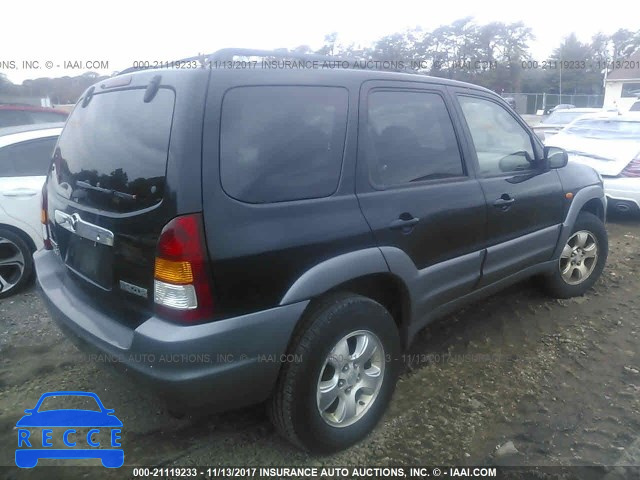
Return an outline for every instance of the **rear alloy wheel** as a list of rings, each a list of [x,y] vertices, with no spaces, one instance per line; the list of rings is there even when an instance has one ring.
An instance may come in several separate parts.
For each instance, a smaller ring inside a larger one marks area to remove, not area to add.
[[[572,233],[564,246],[557,262],[557,266],[552,274],[543,278],[543,285],[550,294],[557,298],[567,298],[582,295],[597,281],[604,268],[608,253],[608,238],[604,224],[599,218],[589,212],[582,212],[578,216]]]
[[[398,359],[400,351],[400,338],[394,319],[384,307],[370,298],[348,293],[328,295],[310,307],[292,341],[289,351],[294,361],[283,364],[279,378],[269,406],[269,415],[280,434],[303,449],[317,453],[329,453],[344,449],[361,440],[373,430],[385,411],[394,390],[398,374]]]
[[[4,298],[17,292],[28,282],[31,276],[33,268],[33,264],[31,256],[31,251],[25,242],[19,236],[12,232],[4,229],[0,229],[0,298]]]
[[[381,342],[375,334],[366,330],[358,330],[347,335],[337,342],[326,359],[318,380],[317,395],[317,406],[322,417],[329,425],[337,427],[346,427],[360,420],[375,402],[383,382],[385,370],[385,361],[384,348]]]

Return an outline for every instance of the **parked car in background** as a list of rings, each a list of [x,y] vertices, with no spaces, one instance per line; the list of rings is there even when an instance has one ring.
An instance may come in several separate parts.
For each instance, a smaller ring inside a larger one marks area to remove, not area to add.
[[[33,270],[32,253],[43,246],[42,229],[40,218],[40,207],[41,191],[50,163],[54,147],[63,125],[59,123],[23,126],[0,129],[0,299],[18,291],[31,277]]]
[[[560,109],[556,110],[538,124],[532,127],[537,136],[541,139],[544,140],[556,134],[563,128],[581,116],[586,114],[600,112],[601,110],[597,108],[571,108],[569,109]]]
[[[551,106],[547,106],[544,110],[544,115],[548,115],[555,111],[560,110],[565,110],[575,108],[575,105],[571,104],[557,104],[559,105]]]
[[[566,110],[576,108],[575,105],[571,104],[558,104],[550,109],[549,112],[550,113],[560,110]]]
[[[593,167],[603,177],[609,207],[621,212],[640,212],[640,116],[632,113],[627,115],[609,114],[592,115],[578,119],[547,141],[545,145],[560,147],[567,151],[570,161]]]
[[[25,105],[4,104],[0,104],[0,128],[24,125],[61,122],[65,122],[69,114],[62,110],[50,108]]]
[[[505,102],[513,109],[516,110],[516,102],[515,98],[511,97],[504,97]]]

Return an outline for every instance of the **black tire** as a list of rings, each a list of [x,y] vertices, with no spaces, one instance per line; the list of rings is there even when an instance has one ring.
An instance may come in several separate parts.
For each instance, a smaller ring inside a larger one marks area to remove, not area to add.
[[[275,390],[268,404],[268,413],[278,432],[284,437],[304,450],[316,453],[330,453],[344,449],[363,439],[374,429],[388,406],[394,390],[399,371],[400,340],[398,330],[393,318],[383,306],[369,298],[353,294],[337,294],[326,297],[310,307],[293,339],[288,353],[293,354],[296,361],[283,364]],[[318,381],[326,360],[336,344],[348,334],[364,330],[374,333],[384,349],[384,371],[378,393],[362,417],[347,426],[335,427],[326,422],[320,413],[317,402]]]
[[[23,258],[23,270],[21,275],[17,274],[17,268],[0,267],[0,276],[4,275],[11,276],[11,280],[12,286],[3,290],[3,283],[0,279],[0,299],[5,298],[18,292],[31,280],[33,273],[33,265],[32,250],[23,238],[10,230],[0,228],[0,262],[15,249],[19,250]],[[2,242],[3,239],[11,243]]]
[[[561,271],[561,262],[559,257],[556,261],[556,267],[553,273],[542,278],[543,286],[549,295],[555,298],[568,298],[582,295],[586,292],[593,286],[600,276],[605,266],[608,254],[608,236],[603,222],[596,216],[587,212],[581,212],[578,216],[571,234],[569,238],[577,232],[584,231],[591,233],[595,238],[597,242],[597,251],[598,255],[593,269],[586,279],[577,284],[573,284],[567,283],[563,277]]]

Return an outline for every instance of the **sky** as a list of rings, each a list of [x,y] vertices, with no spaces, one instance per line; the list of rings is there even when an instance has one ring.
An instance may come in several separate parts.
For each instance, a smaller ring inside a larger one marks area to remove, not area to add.
[[[3,18],[0,30],[0,69],[14,84],[30,78],[80,75],[88,70],[87,63],[92,61],[107,68],[89,68],[102,74],[108,74],[131,66],[134,61],[168,61],[229,47],[266,48],[293,48],[299,45],[308,45],[315,49],[322,47],[324,35],[336,31],[339,43],[368,45],[380,37],[418,26],[428,30],[466,16],[473,16],[479,25],[493,21],[511,22],[522,21],[532,29],[536,38],[530,45],[534,59],[543,61],[570,31],[575,31],[580,41],[588,41],[598,30],[609,34],[620,28],[638,30],[640,7],[632,7],[634,1],[610,0],[601,6],[592,3],[544,0],[526,2],[489,0],[456,0],[452,2],[432,2],[424,0],[363,1],[359,0],[322,0],[314,2],[266,0],[262,1],[227,0],[214,2],[183,0],[169,2],[140,0],[79,1],[51,0],[29,0],[21,2],[4,2],[0,9]],[[34,61],[38,62],[38,69],[33,68]],[[31,68],[22,62],[31,62]]]

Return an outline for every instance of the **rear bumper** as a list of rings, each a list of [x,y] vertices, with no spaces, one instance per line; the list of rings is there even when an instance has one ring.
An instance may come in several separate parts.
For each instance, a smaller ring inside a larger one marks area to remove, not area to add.
[[[89,296],[76,286],[59,257],[51,251],[42,250],[33,255],[39,287],[52,317],[80,349],[99,355],[90,357],[99,362],[111,363],[144,380],[171,401],[190,406],[206,405],[217,410],[226,410],[263,401],[269,396],[275,383],[292,331],[309,301],[300,302],[238,317],[192,326],[180,326],[155,317],[150,318],[135,329],[122,324],[95,308]]]

